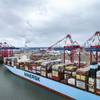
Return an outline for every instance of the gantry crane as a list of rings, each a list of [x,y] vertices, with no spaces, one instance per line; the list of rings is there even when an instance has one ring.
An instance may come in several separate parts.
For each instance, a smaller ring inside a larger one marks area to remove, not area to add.
[[[98,32],[94,32],[96,33],[85,42],[85,46],[86,50],[90,52],[90,65],[93,61],[93,57],[97,64],[100,60],[100,31],[96,31]]]

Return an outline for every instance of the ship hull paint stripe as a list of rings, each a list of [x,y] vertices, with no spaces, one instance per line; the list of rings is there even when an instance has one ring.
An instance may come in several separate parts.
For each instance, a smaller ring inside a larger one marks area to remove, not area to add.
[[[46,78],[35,74],[33,74],[29,72],[23,70],[17,69],[13,67],[11,67],[7,65],[4,66],[11,71],[13,73],[19,76],[35,83],[43,86],[48,88],[52,90],[60,93],[66,96],[68,96],[72,98],[75,98],[77,100],[86,100],[88,96],[88,99],[93,100],[100,100],[100,96],[93,94],[90,93],[76,88],[63,84],[52,80]],[[27,73],[26,75],[24,74]],[[35,77],[37,78],[34,78]]]
[[[65,100],[75,100],[75,99],[66,95],[62,94],[61,93],[51,89],[47,87],[42,85],[30,80],[18,75],[14,73],[12,73],[12,74],[17,76],[32,83],[33,84],[39,86],[39,87],[47,90],[56,94],[65,98]]]

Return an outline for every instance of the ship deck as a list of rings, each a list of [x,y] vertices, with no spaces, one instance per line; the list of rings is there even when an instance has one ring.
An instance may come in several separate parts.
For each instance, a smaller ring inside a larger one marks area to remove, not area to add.
[[[40,77],[40,82],[39,82],[35,80],[34,81],[35,82],[38,84],[42,85],[53,90],[65,95],[76,99],[77,100],[88,100],[86,99],[93,100],[100,100],[100,96],[90,93],[86,91],[81,90],[67,85],[63,84],[59,82],[54,81],[41,76],[37,75],[36,76]],[[26,72],[15,68],[10,67],[6,65],[7,68],[13,73],[24,78],[26,78],[23,73]],[[27,78],[28,80],[32,81],[34,80],[33,79]],[[36,75],[34,74],[30,73],[33,75]],[[28,72],[27,72],[27,73],[31,74]]]

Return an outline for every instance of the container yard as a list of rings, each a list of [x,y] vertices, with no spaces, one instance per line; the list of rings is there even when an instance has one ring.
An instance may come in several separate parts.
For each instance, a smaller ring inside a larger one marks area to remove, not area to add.
[[[70,34],[69,34],[65,37],[44,50],[40,50],[36,52],[24,52],[26,51],[21,52],[16,49],[18,48],[15,48],[7,47],[7,42],[5,47],[2,47],[0,52],[4,59],[4,64],[6,68],[10,70],[14,74],[31,81],[42,86],[50,89],[63,95],[67,97],[67,96],[71,99],[75,99],[79,100],[83,99],[84,95],[88,95],[88,98],[98,99],[100,95],[100,32],[98,31],[84,43],[84,46],[78,45],[80,44],[76,41],[73,41],[73,40]],[[71,87],[75,95],[77,93],[80,93],[81,97],[73,96],[73,94],[71,94],[66,90],[68,92],[64,92],[64,90],[67,89],[70,91],[71,91],[70,87]],[[61,48],[62,47],[57,47],[57,45],[65,40],[65,43],[62,50],[57,50],[57,48]],[[51,84],[56,85],[56,83],[59,87],[54,88],[54,86],[51,86]]]

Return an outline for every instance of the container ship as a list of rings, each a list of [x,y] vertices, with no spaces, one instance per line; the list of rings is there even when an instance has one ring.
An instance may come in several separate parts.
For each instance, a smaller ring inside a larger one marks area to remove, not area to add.
[[[89,52],[85,53],[84,49],[77,45],[73,46],[71,46],[70,54],[70,59],[69,59],[67,54],[65,51],[67,47],[68,51],[70,48],[69,48],[70,46],[64,46],[64,53],[57,51],[39,50],[41,51],[35,52],[24,52],[16,53],[12,56],[6,57],[4,57],[4,66],[10,71],[14,74],[27,80],[31,81],[31,82],[47,89],[51,91],[55,92],[68,98],[74,100],[85,100],[89,99],[94,100],[100,100],[100,60],[99,62],[100,55],[97,51],[96,54],[96,61],[93,57],[92,52]],[[80,61],[83,59],[87,60],[87,63],[83,62],[85,61]],[[89,55],[90,59],[90,63],[87,59]],[[86,58],[84,57],[85,55],[86,53]],[[76,59],[73,59],[73,55],[74,57]],[[68,58],[66,61],[65,58]],[[52,45],[51,47],[48,49],[51,49]],[[70,35],[66,36],[69,37],[69,36]],[[90,51],[92,50],[90,49],[89,49]]]

